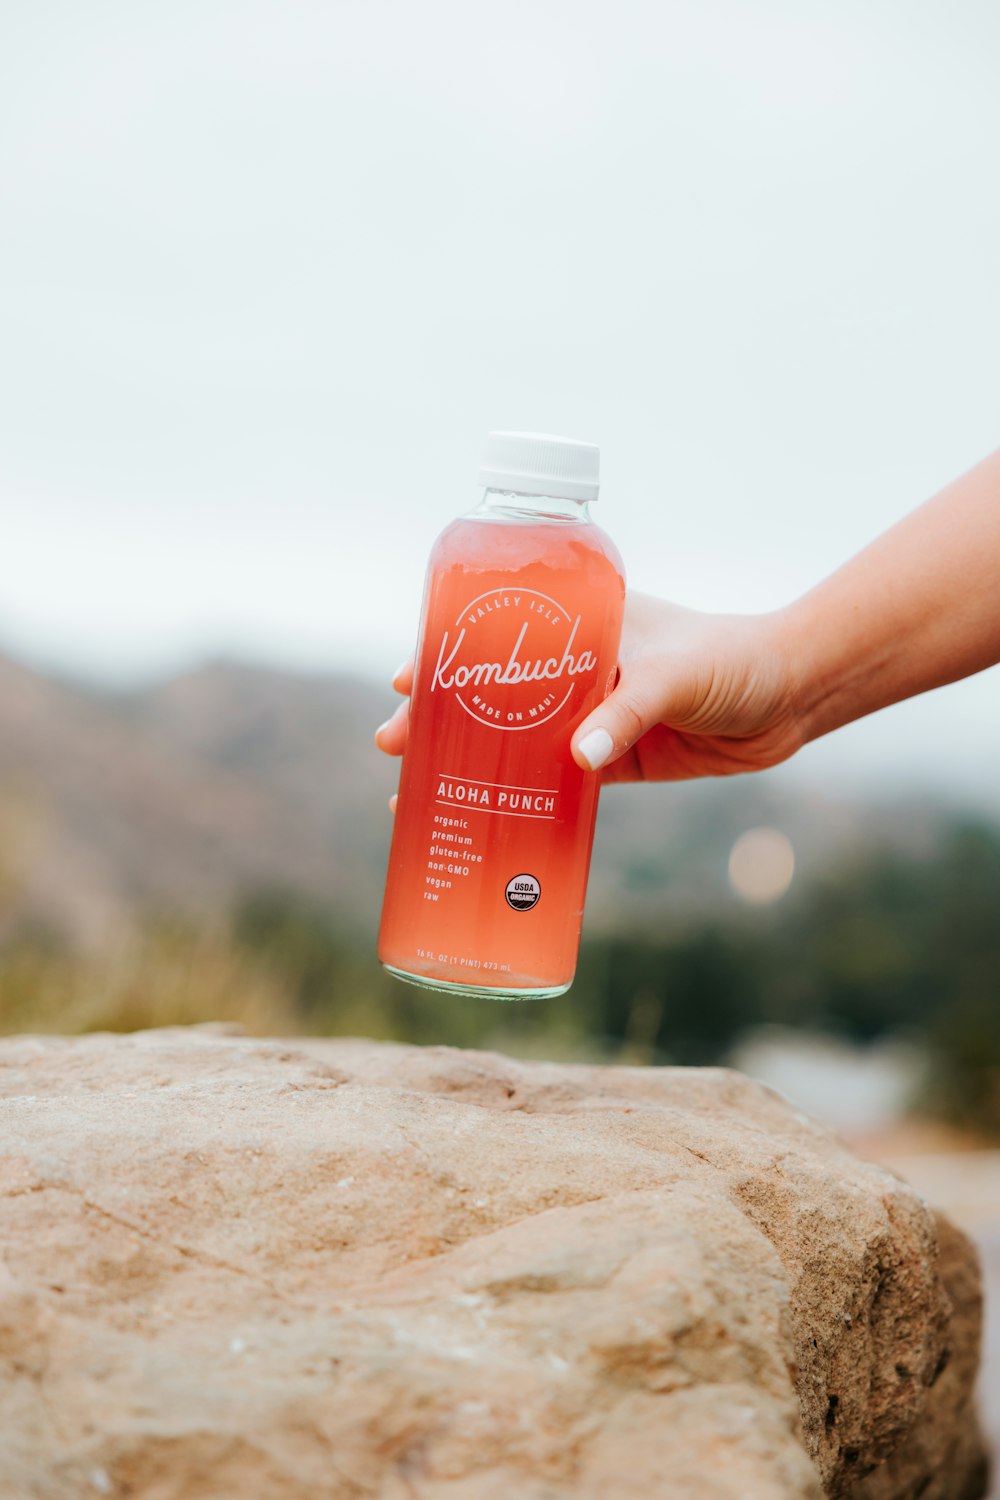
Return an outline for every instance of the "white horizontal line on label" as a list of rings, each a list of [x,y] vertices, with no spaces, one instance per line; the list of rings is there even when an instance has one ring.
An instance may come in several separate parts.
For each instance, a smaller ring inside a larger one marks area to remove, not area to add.
[[[440,779],[456,782],[461,781],[503,789],[536,792],[540,794],[558,795],[558,789],[552,789],[528,787],[515,784],[493,783],[466,775],[455,776],[444,773],[437,773]]]
[[[464,811],[484,811],[490,814],[495,815],[531,818],[542,820],[556,821],[554,815],[543,815],[506,811],[480,806],[474,803],[456,802],[445,801],[444,799],[434,799],[438,804],[458,808]]]

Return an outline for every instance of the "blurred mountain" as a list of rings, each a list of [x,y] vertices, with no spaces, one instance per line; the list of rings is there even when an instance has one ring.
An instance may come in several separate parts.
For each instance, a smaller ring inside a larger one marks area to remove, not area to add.
[[[386,804],[395,774],[371,747],[371,728],[384,717],[390,695],[350,678],[315,679],[220,662],[144,691],[113,696],[57,682],[0,657],[0,911],[5,928],[28,922],[97,946],[126,929],[138,912],[168,909],[207,919],[226,911],[237,893],[265,886],[284,886],[313,893],[371,924],[377,914],[390,822]]]
[[[211,922],[226,915],[236,899],[255,889],[281,887],[307,894],[340,913],[355,930],[369,934],[377,923],[390,829],[386,801],[396,781],[396,767],[372,749],[372,730],[393,705],[392,693],[350,676],[306,676],[221,660],[136,692],[112,694],[57,681],[0,656],[0,933],[25,924],[94,946],[127,931],[137,915],[168,910]],[[588,906],[590,931],[683,924],[689,915],[734,904],[726,879],[728,853],[736,838],[752,826],[775,825],[792,840],[799,875],[808,878],[846,848],[889,845],[922,857],[933,851],[944,813],[919,799],[892,806],[849,805],[791,786],[780,770],[762,776],[668,786],[611,789],[603,798]]]

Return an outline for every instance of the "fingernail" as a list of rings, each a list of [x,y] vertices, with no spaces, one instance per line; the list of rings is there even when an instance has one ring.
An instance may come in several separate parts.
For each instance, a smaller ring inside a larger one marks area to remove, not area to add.
[[[578,751],[592,771],[598,770],[607,760],[613,750],[613,741],[610,735],[603,729],[594,729],[579,742]]]
[[[391,718],[385,721],[376,729],[374,737],[377,739],[382,732],[388,727],[391,722]]]
[[[408,658],[401,662],[392,675],[391,681],[394,683],[409,665],[410,659]]]
[[[393,794],[388,801],[388,806],[391,813],[395,816],[398,799],[398,794]]]

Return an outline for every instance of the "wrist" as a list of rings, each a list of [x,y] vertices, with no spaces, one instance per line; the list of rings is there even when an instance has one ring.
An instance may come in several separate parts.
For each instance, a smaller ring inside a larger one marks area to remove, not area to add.
[[[777,676],[779,696],[788,728],[801,746],[825,733],[833,724],[824,724],[825,682],[826,674],[817,655],[814,631],[803,608],[804,600],[800,600],[762,617],[766,644]]]
[[[832,611],[822,586],[779,611],[781,650],[787,663],[790,706],[804,745],[892,701],[880,694],[880,684],[893,650],[892,640],[882,640],[854,601]]]

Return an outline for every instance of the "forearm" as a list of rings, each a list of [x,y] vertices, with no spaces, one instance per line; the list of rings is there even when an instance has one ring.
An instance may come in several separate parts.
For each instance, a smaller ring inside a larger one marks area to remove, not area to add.
[[[997,452],[919,508],[777,617],[805,740],[809,740],[892,703],[976,672],[1000,660],[1000,456]]]

